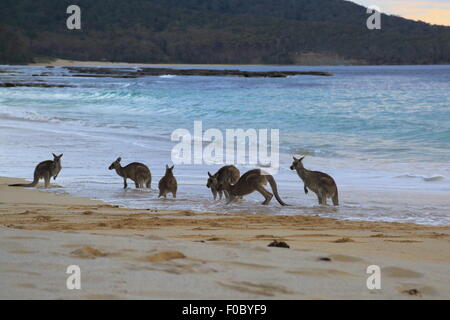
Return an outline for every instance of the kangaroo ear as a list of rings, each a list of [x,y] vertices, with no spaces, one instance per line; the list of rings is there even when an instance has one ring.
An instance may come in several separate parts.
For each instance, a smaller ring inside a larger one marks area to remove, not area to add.
[[[212,177],[212,175],[208,170],[208,176],[211,177]]]
[[[54,156],[52,157],[57,158],[57,156],[53,153],[51,154]]]
[[[173,170],[174,166],[174,165],[169,169],[172,170]]]
[[[301,161],[306,157],[304,155],[303,157],[298,160]]]
[[[58,156],[60,159],[63,155],[63,153]]]
[[[166,163],[166,169],[169,169],[169,167]]]
[[[122,158],[121,160],[121,157],[118,157],[116,161],[119,162],[121,162]]]
[[[293,155],[293,160],[295,161],[299,160],[294,156]]]

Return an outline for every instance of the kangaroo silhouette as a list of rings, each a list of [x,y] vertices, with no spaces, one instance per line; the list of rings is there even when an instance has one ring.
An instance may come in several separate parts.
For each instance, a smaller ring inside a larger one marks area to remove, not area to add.
[[[319,171],[312,171],[305,169],[302,162],[305,157],[298,159],[295,157],[293,157],[293,162],[290,168],[291,170],[295,170],[304,183],[304,191],[306,195],[308,193],[308,189],[312,191],[317,195],[319,204],[327,205],[327,198],[331,198],[333,203],[335,206],[339,205],[338,192],[337,186],[333,178],[327,174]]]
[[[26,184],[12,184],[8,186],[15,187],[33,187],[37,185],[40,179],[44,179],[45,184],[45,188],[48,188],[52,177],[56,180],[56,178],[61,170],[61,158],[63,155],[62,153],[58,156],[52,153],[54,159],[41,162],[36,166],[34,173],[34,179],[32,183]]]
[[[109,166],[109,170],[115,170],[117,174],[123,178],[124,185],[124,189],[127,188],[127,179],[134,180],[136,188],[143,188],[145,184],[146,188],[151,188],[151,181],[152,179],[150,169],[144,164],[137,162],[131,163],[124,167],[121,166],[121,158],[119,157]]]

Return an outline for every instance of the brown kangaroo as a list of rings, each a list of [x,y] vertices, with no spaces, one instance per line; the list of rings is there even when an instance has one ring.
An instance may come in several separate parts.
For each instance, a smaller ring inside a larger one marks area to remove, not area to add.
[[[124,167],[122,167],[120,163],[122,158],[118,157],[109,167],[109,171],[115,169],[117,174],[123,178],[124,184],[124,189],[127,188],[127,179],[134,180],[136,188],[143,188],[145,183],[146,188],[151,188],[151,173],[148,167],[144,164],[136,162],[131,163]]]
[[[211,189],[213,196],[215,201],[218,193],[220,199],[222,199],[222,195],[224,191],[227,200],[229,197],[226,191],[223,187],[225,183],[234,184],[239,180],[240,175],[240,171],[236,167],[232,165],[221,167],[213,176],[209,171],[208,174],[209,177],[206,186]]]
[[[237,197],[241,197],[252,193],[257,191],[263,195],[265,199],[262,203],[264,205],[268,205],[271,200],[274,194],[279,203],[284,206],[288,205],[283,202],[278,193],[277,185],[273,176],[267,173],[260,169],[254,169],[247,172],[239,178],[236,184],[232,185],[229,183],[224,183],[224,189],[229,193],[229,199],[228,203],[235,201]],[[266,190],[264,187],[268,182],[272,188],[273,194]]]
[[[304,183],[304,191],[306,195],[308,193],[308,189],[313,191],[317,195],[319,204],[327,205],[327,197],[332,198],[332,201],[335,206],[339,205],[337,185],[332,177],[325,173],[317,171],[311,171],[304,168],[302,161],[305,157],[298,159],[293,156],[293,162],[290,168],[291,170],[295,170]]]
[[[50,180],[53,176],[54,180],[55,180],[59,173],[61,169],[61,158],[63,155],[62,153],[58,156],[52,153],[54,159],[41,162],[36,166],[34,173],[34,179],[32,183],[26,184],[14,184],[8,185],[14,187],[18,186],[19,187],[32,187],[36,186],[41,178],[43,178],[45,182],[45,188],[49,187]]]
[[[173,174],[173,170],[174,166],[173,166],[169,168],[167,164],[165,174],[161,179],[158,184],[159,190],[159,194],[158,198],[162,196],[165,198],[167,197],[167,193],[172,193],[173,198],[176,198],[177,188],[177,181]]]

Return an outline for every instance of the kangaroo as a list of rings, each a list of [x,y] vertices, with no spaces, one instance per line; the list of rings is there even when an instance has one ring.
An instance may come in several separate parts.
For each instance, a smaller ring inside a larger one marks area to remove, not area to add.
[[[332,198],[332,201],[335,206],[339,205],[337,185],[332,177],[325,173],[317,171],[311,171],[304,168],[302,161],[305,157],[298,159],[293,156],[293,162],[290,168],[291,170],[295,170],[304,183],[304,191],[306,195],[308,193],[308,189],[312,191],[317,195],[319,204],[327,205],[327,197]]]
[[[48,188],[50,181],[53,176],[55,181],[61,169],[61,158],[63,155],[62,153],[58,156],[52,153],[54,159],[41,162],[36,166],[34,173],[34,179],[32,183],[26,184],[12,184],[8,186],[17,187],[32,187],[36,186],[41,178],[43,178],[45,182],[45,188]]]
[[[143,188],[145,183],[146,188],[151,188],[151,179],[152,181],[151,173],[148,167],[144,164],[136,162],[131,163],[124,167],[121,166],[121,158],[119,157],[109,166],[109,170],[115,169],[117,174],[123,178],[124,184],[124,189],[128,188],[127,187],[127,179],[132,179],[135,183],[135,188]]]
[[[228,200],[228,195],[226,191],[223,187],[225,183],[234,184],[239,180],[240,175],[240,171],[236,167],[232,165],[221,167],[213,176],[209,171],[208,174],[209,177],[206,186],[211,189],[213,196],[215,201],[218,194],[221,201],[223,192]]]
[[[169,168],[167,164],[166,166],[166,170],[165,174],[161,179],[158,184],[159,190],[159,194],[158,198],[162,196],[167,197],[167,193],[172,193],[173,198],[176,198],[177,188],[177,181],[173,174],[173,170],[174,166],[170,167]]]
[[[239,178],[236,184],[232,185],[226,182],[224,184],[224,189],[229,193],[229,199],[228,203],[234,201],[237,197],[241,197],[252,193],[257,191],[263,195],[265,199],[262,203],[264,205],[268,205],[274,195],[279,203],[284,206],[288,205],[283,202],[278,193],[277,185],[273,176],[267,173],[260,169],[254,169],[247,172]],[[264,187],[268,182],[272,188],[273,194],[266,190]]]

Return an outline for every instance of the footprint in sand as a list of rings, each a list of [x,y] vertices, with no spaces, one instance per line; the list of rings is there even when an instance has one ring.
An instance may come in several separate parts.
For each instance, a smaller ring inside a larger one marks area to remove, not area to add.
[[[334,276],[339,277],[345,276],[349,276],[353,275],[347,272],[334,269],[300,269],[298,270],[290,270],[286,271],[287,273],[301,275],[309,276],[326,277],[332,277]]]
[[[388,239],[383,241],[388,242],[403,243],[420,243],[424,241],[414,240],[392,240]]]
[[[148,235],[150,236],[146,236],[145,239],[151,240],[162,241],[166,241],[168,240],[164,238],[156,235]]]
[[[276,267],[268,265],[257,264],[253,263],[242,262],[236,261],[232,261],[228,262],[224,262],[224,264],[227,264],[239,267],[243,267],[248,268],[253,270],[257,269],[261,269],[265,270],[268,269],[272,269],[276,268]]]
[[[16,284],[16,287],[29,289],[34,288],[36,288],[35,284],[31,283],[20,283]]]
[[[331,242],[335,243],[342,243],[355,242],[354,240],[348,237],[342,237],[344,238],[340,238]]]
[[[281,238],[280,237],[272,235],[269,235],[262,234],[254,236],[255,239],[269,240],[273,240]]]
[[[203,274],[214,272],[218,271],[214,269],[205,265],[205,261],[203,261],[186,257],[183,253],[176,251],[161,251],[151,256],[137,259],[139,261],[150,262],[154,263],[143,267],[142,264],[138,265],[131,265],[126,269],[133,270],[152,270],[169,273],[176,274],[194,273]]]
[[[13,251],[9,251],[9,253],[16,254],[29,254],[36,253],[36,251],[26,250],[11,250]]]
[[[238,291],[246,293],[250,293],[255,294],[267,296],[273,296],[276,294],[292,294],[293,292],[285,287],[280,285],[276,285],[259,283],[254,283],[246,281],[232,281],[228,282],[218,282],[221,286]]]
[[[403,284],[395,288],[400,293],[404,295],[419,297],[428,296],[438,296],[439,294],[437,290],[432,286],[428,285],[412,284]]]
[[[104,257],[108,255],[108,254],[101,251],[97,249],[90,247],[86,246],[79,249],[75,250],[71,252],[71,255],[81,258],[88,259],[94,259],[98,257]]]
[[[109,294],[92,294],[94,295],[89,295],[83,296],[83,299],[92,300],[117,300],[121,299],[121,297],[117,295]]]
[[[226,239],[224,238],[216,237],[213,237],[205,239],[207,241],[226,241]]]
[[[183,259],[187,257],[182,253],[177,251],[161,251],[151,256],[140,259],[141,261],[154,262],[163,262],[176,259]]]
[[[8,239],[25,240],[50,240],[47,238],[43,237],[25,236],[7,236],[2,238]]]
[[[386,268],[382,268],[382,275],[389,277],[396,278],[418,278],[423,277],[423,274],[415,271],[398,267],[384,267]]]
[[[330,258],[333,263],[333,261],[338,262],[355,262],[364,261],[361,258],[352,256],[336,254],[337,255],[331,255],[327,258]]]

